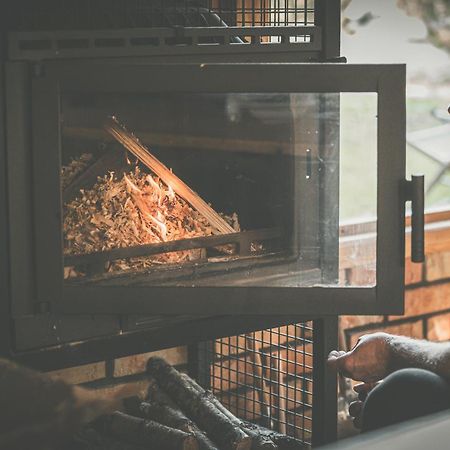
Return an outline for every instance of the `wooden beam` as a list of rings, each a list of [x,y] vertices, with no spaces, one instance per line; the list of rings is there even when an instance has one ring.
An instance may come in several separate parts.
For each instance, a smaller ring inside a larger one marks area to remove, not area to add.
[[[217,137],[182,134],[139,131],[138,133],[142,142],[149,143],[156,146],[176,148],[179,149],[192,149],[209,151],[213,149],[217,151],[243,153],[259,155],[276,155],[280,154],[287,155],[292,155],[292,143],[284,141],[272,140],[241,139],[216,136]],[[108,135],[100,128],[78,127],[70,127],[64,126],[61,132],[65,138],[98,141],[113,141],[114,139]]]

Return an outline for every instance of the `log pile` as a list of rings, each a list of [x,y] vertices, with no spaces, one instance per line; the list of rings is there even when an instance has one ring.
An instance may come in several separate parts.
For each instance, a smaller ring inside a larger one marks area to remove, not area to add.
[[[102,450],[108,448],[120,450],[137,450],[141,449],[154,450],[303,450],[308,447],[299,440],[239,419],[226,409],[212,393],[204,389],[188,376],[180,372],[160,358],[155,357],[148,360],[147,371],[151,379],[146,400],[135,398],[125,403],[125,412],[118,411],[96,423],[94,430],[85,431],[77,436],[77,442],[85,445],[76,448],[86,450]]]

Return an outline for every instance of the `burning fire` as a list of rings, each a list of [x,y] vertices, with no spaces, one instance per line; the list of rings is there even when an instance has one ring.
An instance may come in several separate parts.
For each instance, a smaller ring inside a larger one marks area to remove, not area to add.
[[[138,166],[124,174],[110,173],[100,178],[91,189],[81,191],[78,197],[64,205],[64,251],[66,255],[77,255],[107,250],[115,248],[148,244],[188,238],[213,235],[213,230],[208,221],[176,194],[171,186],[164,185],[157,177],[141,171]],[[196,249],[162,254],[154,256],[134,258],[116,261],[111,264],[110,271],[144,268],[155,264],[181,262],[199,258],[202,250]],[[231,224],[234,219],[223,216]]]

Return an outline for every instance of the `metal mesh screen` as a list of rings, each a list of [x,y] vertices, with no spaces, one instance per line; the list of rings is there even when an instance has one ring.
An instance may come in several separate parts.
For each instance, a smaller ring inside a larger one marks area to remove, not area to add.
[[[210,376],[211,390],[236,416],[299,439],[306,443],[311,444],[313,392],[312,386],[313,352],[312,322],[305,322],[221,339],[214,342],[206,351],[212,353],[207,360],[211,361]]]
[[[8,26],[18,30],[46,30],[119,28],[188,26],[192,27],[229,26],[297,26],[314,24],[314,0],[79,0],[75,2],[71,0],[17,0],[6,13],[9,17]]]

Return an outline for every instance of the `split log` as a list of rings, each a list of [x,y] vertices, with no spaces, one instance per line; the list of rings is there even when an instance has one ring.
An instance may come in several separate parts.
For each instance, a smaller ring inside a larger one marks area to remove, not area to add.
[[[198,426],[187,417],[181,410],[173,408],[167,404],[143,402],[140,407],[140,411],[144,418],[155,420],[167,426],[173,427],[188,433],[192,433],[198,441],[199,446],[199,450],[219,450],[217,447]]]
[[[302,441],[296,438],[265,428],[255,424],[251,424],[255,429],[258,432],[263,436],[267,436],[275,442],[279,450],[305,450],[310,447]]]
[[[209,399],[223,414],[227,416],[232,423],[239,427],[253,439],[252,450],[272,449],[285,450],[304,450],[308,448],[308,446],[300,440],[282,433],[274,431],[258,425],[240,419],[235,416],[210,392],[205,390],[192,379],[185,374],[181,374],[187,384],[188,384],[200,394],[206,395]]]
[[[147,167],[159,177],[165,184],[169,186],[182,198],[207,219],[211,226],[214,228],[215,234],[221,234],[234,233],[235,231],[231,225],[227,222],[196,193],[185,183],[153,155],[149,151],[137,138],[120,125],[116,118],[112,117],[104,124],[105,130],[110,134]]]
[[[174,409],[178,408],[178,406],[171,398],[171,397],[161,390],[156,381],[157,380],[151,380],[147,390],[146,401],[153,402],[167,405]]]
[[[150,402],[164,406],[173,411],[175,411],[176,417],[180,417],[182,414],[183,420],[178,422],[181,426],[180,430],[193,432],[198,441],[200,450],[218,450],[216,446],[208,436],[179,409],[178,405],[175,404],[170,397],[161,390],[154,380],[149,386],[147,396]],[[186,424],[185,420],[190,421]],[[179,426],[171,425],[177,428]]]
[[[193,380],[185,374],[181,374],[187,383],[201,395],[207,396],[211,402],[215,405],[218,410],[228,417],[229,420],[236,426],[241,428],[246,434],[252,438],[252,445],[251,450],[275,450],[279,448],[274,441],[267,435],[259,432],[258,428],[251,423],[242,420],[237,417],[230,411],[209,391],[205,390]]]
[[[198,442],[192,433],[187,433],[177,429],[171,428],[154,421],[136,417],[120,412],[115,412],[103,421],[101,427],[106,434],[133,444],[160,450],[198,450]]]
[[[209,398],[201,394],[189,384],[185,380],[177,370],[160,358],[155,357],[148,360],[147,367],[149,374],[153,376],[159,384],[172,399],[200,428],[206,431],[207,435],[215,441],[217,445],[225,450],[250,450],[252,442],[251,438],[239,427],[232,423],[226,415],[219,411]]]

